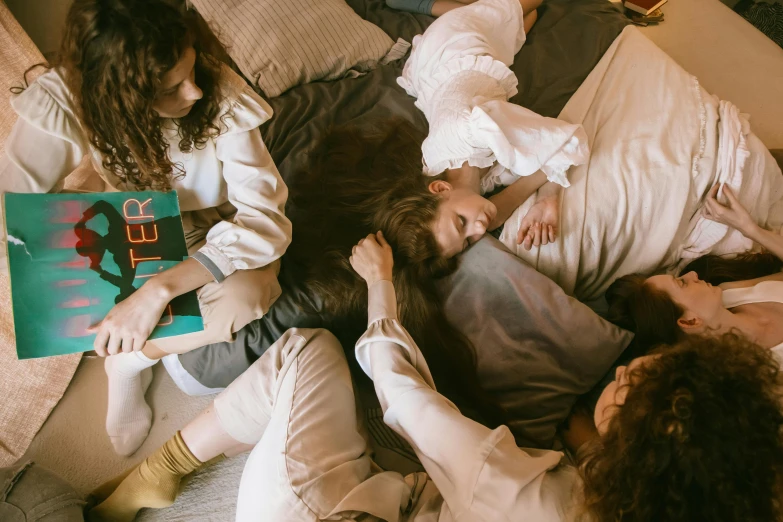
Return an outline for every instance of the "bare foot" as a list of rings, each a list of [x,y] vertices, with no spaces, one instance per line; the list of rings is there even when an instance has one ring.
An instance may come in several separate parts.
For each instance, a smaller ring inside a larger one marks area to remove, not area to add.
[[[523,219],[517,237],[517,244],[522,244],[525,250],[530,250],[534,246],[538,247],[555,242],[557,236],[559,220],[559,199],[558,195],[551,195],[536,201]]]

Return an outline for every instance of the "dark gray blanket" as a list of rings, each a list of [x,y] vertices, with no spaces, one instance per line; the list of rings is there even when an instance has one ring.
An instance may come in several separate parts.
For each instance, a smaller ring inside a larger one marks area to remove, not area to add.
[[[485,238],[463,256],[460,269],[443,285],[448,317],[470,338],[477,350],[480,377],[488,390],[495,394],[510,413],[512,429],[523,428],[545,445],[553,438],[556,425],[564,419],[577,396],[588,391],[604,374],[629,342],[629,336],[607,323],[507,251],[494,238]],[[425,130],[428,123],[396,81],[404,64],[404,60],[380,67],[365,76],[333,82],[317,82],[295,88],[270,101],[276,116],[262,128],[263,138],[288,186],[296,185],[295,173],[306,163],[306,152],[333,125],[382,121],[391,117],[404,118]],[[556,117],[628,21],[607,0],[545,0],[538,21],[512,66],[519,80],[519,94],[511,100],[546,116]],[[317,299],[304,294],[284,262],[280,277],[284,292],[267,316],[243,329],[233,343],[218,343],[180,356],[181,363],[191,375],[208,387],[225,387],[259,357],[288,327],[322,327],[331,329],[349,350],[365,326],[330,323],[318,314],[303,312],[295,302],[309,299],[319,309]],[[432,18],[389,10],[382,0],[347,0],[359,15],[380,26],[394,39],[401,37],[409,41],[424,30]]]

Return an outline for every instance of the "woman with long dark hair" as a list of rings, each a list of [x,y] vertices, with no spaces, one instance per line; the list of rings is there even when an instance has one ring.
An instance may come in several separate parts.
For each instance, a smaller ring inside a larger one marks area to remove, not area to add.
[[[96,352],[105,357],[109,384],[107,430],[118,454],[132,454],[147,436],[153,416],[143,397],[155,362],[168,353],[181,353],[214,342],[230,340],[234,332],[266,312],[281,292],[277,279],[279,260],[291,240],[291,224],[283,213],[288,192],[261,138],[258,126],[272,116],[271,108],[239,76],[217,60],[220,50],[192,12],[184,12],[162,0],[75,0],[68,14],[60,55],[51,68],[11,100],[19,118],[6,144],[1,166],[0,192],[55,192],[61,189],[65,178],[87,154],[106,185],[117,190],[177,190],[191,258],[152,278],[115,307],[94,327]],[[197,288],[205,326],[202,332],[147,342],[149,336],[171,299]]]
[[[618,325],[635,333],[635,339],[641,348],[663,343],[674,343],[690,335],[719,335],[731,331],[739,332],[762,346],[773,350],[783,359],[783,247],[783,236],[759,227],[729,188],[723,187],[728,201],[725,205],[717,201],[717,185],[709,195],[705,209],[705,217],[734,228],[764,248],[764,252],[746,253],[730,258],[708,255],[694,261],[685,268],[682,276],[656,275],[651,277],[635,274],[622,277],[613,283],[607,292],[609,307],[608,318]]]
[[[454,187],[443,181],[433,181],[421,175],[420,145],[425,136],[407,122],[391,120],[380,126],[346,126],[332,130],[312,151],[305,171],[294,174],[289,212],[295,230],[294,239],[284,258],[287,270],[292,270],[309,295],[318,297],[322,304],[320,312],[334,325],[364,325],[366,321],[366,286],[350,265],[349,258],[356,241],[380,229],[395,252],[395,282],[400,316],[428,359],[439,390],[462,407],[480,413],[486,423],[496,426],[504,421],[503,412],[479,385],[475,367],[475,354],[469,341],[445,319],[436,281],[457,269],[457,258],[446,255],[447,247],[438,240],[437,230],[460,230],[467,235],[476,227],[475,222],[494,212],[494,204],[470,190]]]

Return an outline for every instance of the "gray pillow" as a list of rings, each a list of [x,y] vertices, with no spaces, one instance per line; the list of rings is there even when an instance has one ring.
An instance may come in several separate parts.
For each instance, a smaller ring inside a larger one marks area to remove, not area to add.
[[[485,237],[464,254],[457,272],[443,283],[445,311],[450,321],[468,337],[476,348],[479,377],[484,388],[496,397],[509,414],[510,426],[520,444],[547,445],[553,440],[557,426],[566,418],[577,397],[589,391],[605,374],[630,342],[632,335],[601,318],[586,305],[565,294],[561,288],[511,253],[495,237]]]

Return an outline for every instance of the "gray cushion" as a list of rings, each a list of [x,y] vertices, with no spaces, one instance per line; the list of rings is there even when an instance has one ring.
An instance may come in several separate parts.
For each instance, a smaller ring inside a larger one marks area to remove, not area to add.
[[[565,419],[578,396],[588,392],[603,377],[631,340],[631,334],[602,319],[586,305],[567,295],[552,280],[541,274],[511,253],[494,237],[485,237],[463,255],[459,270],[442,285],[445,297],[445,311],[450,321],[468,337],[476,348],[479,377],[483,386],[498,399],[509,415],[511,428],[520,444],[546,445],[553,439],[557,425]]]

